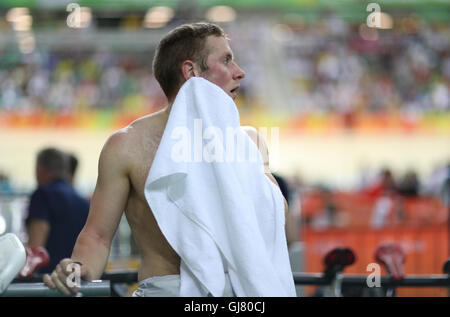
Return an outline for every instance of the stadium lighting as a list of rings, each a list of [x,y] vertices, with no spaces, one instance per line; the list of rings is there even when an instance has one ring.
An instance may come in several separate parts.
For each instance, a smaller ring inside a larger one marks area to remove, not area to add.
[[[27,8],[23,8],[17,7],[18,8],[13,8],[9,10],[6,17],[7,21],[11,23],[14,30],[17,31],[29,31],[31,28],[33,19],[31,15],[30,16],[29,11]]]
[[[28,15],[23,15],[18,18],[14,24],[13,22],[13,29],[16,31],[29,31],[31,28],[33,19],[32,16]]]
[[[6,16],[7,21],[13,23],[20,17],[24,15],[29,15],[29,10],[26,8],[16,7],[18,8],[13,8],[9,10]]]
[[[157,6],[159,7],[154,7],[148,10],[144,19],[143,26],[147,28],[158,28],[163,27],[173,18],[174,14],[173,10],[171,8],[163,6]]]
[[[206,18],[210,21],[215,22],[222,22],[222,23],[234,21],[236,17],[236,11],[232,8],[228,6],[214,6],[208,10],[206,14]]]
[[[393,27],[393,21],[392,17],[388,14],[383,12],[380,12],[380,18],[381,22],[379,27],[377,28],[382,29],[392,29]]]
[[[82,7],[80,8],[79,23],[74,25],[75,28],[88,28],[92,20],[92,12],[90,8],[86,7]]]
[[[35,39],[31,31],[32,27],[33,19],[29,12],[27,8],[17,7],[9,10],[6,16],[7,21],[12,24],[13,30],[17,32],[16,35],[17,37],[18,47],[21,53],[25,54],[29,54],[33,52],[36,46]]]

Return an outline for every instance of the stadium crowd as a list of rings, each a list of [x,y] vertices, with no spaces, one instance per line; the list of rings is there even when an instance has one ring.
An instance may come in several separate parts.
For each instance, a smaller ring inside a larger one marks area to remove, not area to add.
[[[325,112],[351,113],[360,111],[372,113],[381,111],[400,112],[408,116],[419,116],[425,112],[444,112],[450,110],[450,29],[448,25],[430,24],[405,20],[388,30],[365,29],[336,17],[330,17],[311,24],[296,22],[284,24],[282,35],[268,40],[272,43],[280,45],[282,54],[281,65],[283,73],[292,84],[291,96],[295,111],[300,113]],[[67,112],[91,108],[143,107],[151,110],[165,105],[165,98],[151,72],[152,51],[124,52],[105,51],[97,48],[87,49],[68,48],[56,50],[37,46],[34,52],[25,57],[11,48],[0,53],[4,57],[0,69],[0,110],[24,111],[38,107],[45,109]],[[251,47],[256,42],[247,40],[254,32],[261,41],[268,34],[261,34],[257,24],[248,24],[247,36],[237,34],[236,29],[230,28],[231,36],[242,49],[236,52],[237,58],[248,72],[248,77],[259,76],[254,70],[261,69],[261,59],[254,56],[243,56],[245,52],[261,53]],[[249,80],[243,84],[242,94],[253,95],[259,80]],[[246,106],[253,107],[251,98]]]

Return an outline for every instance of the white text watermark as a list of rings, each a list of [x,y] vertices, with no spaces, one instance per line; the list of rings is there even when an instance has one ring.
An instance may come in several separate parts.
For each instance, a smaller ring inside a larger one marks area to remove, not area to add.
[[[210,163],[214,162],[218,163],[225,162],[243,162],[256,163],[261,162],[268,170],[269,153],[267,144],[270,144],[270,168],[272,172],[276,169],[279,158],[279,127],[260,127],[252,133],[256,139],[250,140],[248,136],[241,127],[226,127],[225,129],[213,126],[203,127],[203,121],[200,119],[194,119],[193,126],[191,130],[184,126],[177,127],[171,131],[170,139],[177,141],[171,148],[171,158],[175,163],[184,162],[193,162],[197,163],[202,162]]]

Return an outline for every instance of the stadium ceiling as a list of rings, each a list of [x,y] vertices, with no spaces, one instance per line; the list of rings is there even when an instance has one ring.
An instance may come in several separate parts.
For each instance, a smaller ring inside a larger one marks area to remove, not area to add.
[[[104,11],[116,11],[120,12],[141,11],[157,6],[166,6],[176,10],[186,10],[190,8],[200,10],[220,5],[225,5],[241,11],[257,11],[292,12],[314,19],[328,12],[332,12],[344,18],[359,20],[368,14],[367,7],[371,2],[380,5],[381,11],[400,15],[414,13],[427,20],[450,21],[450,0],[444,0],[77,0],[0,0],[0,11],[15,7],[25,7],[37,11],[58,11],[65,10],[68,4],[75,3],[99,12]]]

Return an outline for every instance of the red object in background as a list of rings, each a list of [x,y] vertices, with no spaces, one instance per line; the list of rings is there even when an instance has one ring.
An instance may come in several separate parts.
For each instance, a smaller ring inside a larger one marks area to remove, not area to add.
[[[354,263],[356,258],[353,251],[349,248],[335,248],[327,253],[324,259],[325,269],[324,273],[326,278],[330,279],[335,278],[336,275],[344,270],[344,268]]]
[[[37,247],[33,248],[27,247],[26,249],[27,259],[25,265],[19,274],[20,277],[25,278],[30,278],[34,272],[40,268],[45,266],[49,264],[50,260],[49,255],[45,248],[41,247]]]
[[[355,261],[355,256],[352,250],[348,248],[336,248],[327,253],[324,259],[324,264],[325,264],[327,268],[338,265],[342,267],[342,268],[349,265],[353,264]]]
[[[447,224],[433,224],[424,226],[416,225],[393,226],[380,229],[374,229],[366,226],[337,228],[330,228],[326,230],[316,230],[305,226],[298,237],[306,246],[304,258],[305,267],[304,272],[309,273],[315,273],[323,271],[323,260],[327,252],[337,247],[347,247],[352,249],[357,257],[354,264],[346,268],[346,274],[367,275],[370,271],[367,266],[374,262],[374,252],[381,243],[396,243],[402,247],[408,260],[403,265],[405,275],[419,275],[442,274],[442,267],[447,258],[448,245],[450,241]],[[402,297],[448,296],[446,289],[437,287],[399,287],[396,295]],[[308,295],[314,291],[313,286],[306,286],[305,291]],[[385,267],[381,265],[381,276],[387,274]]]
[[[449,219],[448,224],[450,229],[450,218],[448,208],[444,206],[441,200],[435,197],[404,197],[397,195],[389,195],[393,201],[392,209],[388,216],[388,223],[385,228],[394,226],[398,228],[420,227],[436,225],[441,225]],[[366,192],[362,193],[358,192],[333,192],[331,198],[336,208],[336,214],[345,220],[344,224],[335,223],[332,227],[339,228],[367,228],[371,226],[370,221],[378,198],[375,192],[372,196]],[[301,195],[301,212],[302,220],[307,224],[321,213],[326,206],[323,194],[319,191],[312,191]],[[401,220],[395,218],[402,216]]]
[[[397,244],[380,244],[377,248],[375,252],[375,257],[376,261],[384,265],[389,273],[392,277],[392,279],[397,280],[402,280],[405,276],[403,268],[403,264],[405,261],[405,254],[401,247]]]

